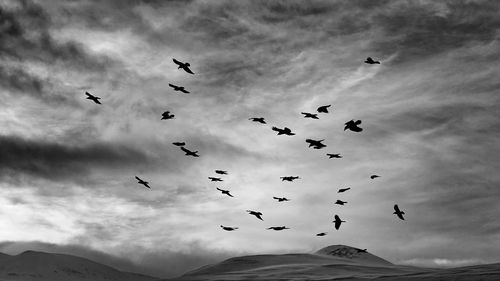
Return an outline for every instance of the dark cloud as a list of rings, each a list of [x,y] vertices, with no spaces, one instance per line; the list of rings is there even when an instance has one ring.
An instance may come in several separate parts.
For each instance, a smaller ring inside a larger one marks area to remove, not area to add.
[[[63,144],[33,140],[24,139],[19,137],[7,136],[0,136],[0,175],[4,177],[13,177],[32,176],[56,181],[74,179],[86,176],[93,169],[105,169],[123,167],[134,165],[141,165],[147,163],[148,159],[146,155],[134,149],[121,145],[109,143],[99,143],[82,146],[67,146]]]

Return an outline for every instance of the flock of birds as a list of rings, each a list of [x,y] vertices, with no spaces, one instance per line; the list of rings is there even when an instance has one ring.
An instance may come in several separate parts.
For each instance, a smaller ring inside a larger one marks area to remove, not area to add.
[[[319,119],[318,114],[320,113],[327,114],[331,105],[324,105],[317,108],[317,113],[301,112],[304,118]],[[364,130],[360,127],[362,120],[351,120],[345,123],[344,131],[349,130],[358,133]],[[199,152],[186,149],[186,142],[173,142],[173,145],[180,147],[180,150],[184,152],[186,156],[200,157]],[[317,149],[321,149],[327,146],[322,143],[324,139],[319,140],[307,139],[304,141],[308,143],[310,148]],[[289,127],[280,128],[273,126],[272,129],[279,135],[293,136],[295,135]],[[181,62],[174,58],[173,61],[178,67],[188,73],[194,75],[194,73],[190,68],[190,64]],[[339,230],[342,223],[347,221],[342,220],[336,213],[332,222],[336,230]],[[172,84],[168,84],[173,90],[187,94],[191,93],[182,86]],[[398,205],[394,204],[394,213],[399,219],[404,220],[404,212],[400,210]],[[248,214],[254,216],[263,222],[262,212],[251,210],[247,210]],[[97,104],[101,104],[100,100],[101,98],[85,92],[87,99],[91,100]],[[265,117],[253,117],[248,119],[255,123],[267,124]],[[162,115],[161,120],[167,120],[172,119],[176,116],[169,111],[165,111]],[[297,176],[283,176],[279,178],[283,181],[293,182],[301,177]],[[266,229],[278,231],[291,229],[285,226],[272,226]],[[137,183],[151,189],[148,182],[136,176]],[[239,227],[219,225],[224,231],[236,231]],[[234,198],[230,191],[217,187],[215,188],[223,194]],[[338,154],[327,153],[328,159],[337,158],[342,158],[342,155]],[[220,177],[207,177],[212,182],[221,182],[224,180]],[[272,197],[279,202],[291,201],[289,198],[283,197]],[[369,64],[381,64],[369,57],[363,62]],[[214,170],[217,175],[226,175],[229,173],[223,170]],[[334,204],[344,206],[347,201],[337,200]],[[337,193],[344,193],[352,188],[340,188]],[[327,232],[316,233],[316,236],[326,236]],[[381,176],[376,175],[369,176],[372,180]]]

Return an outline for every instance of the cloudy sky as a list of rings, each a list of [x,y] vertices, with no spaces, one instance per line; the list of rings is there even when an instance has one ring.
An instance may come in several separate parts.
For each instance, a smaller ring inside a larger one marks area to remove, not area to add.
[[[310,252],[331,244],[344,244],[368,249],[375,254],[396,263],[447,266],[500,261],[499,183],[500,129],[500,4],[494,1],[40,1],[0,1],[0,225],[0,251],[13,254],[29,249],[74,253],[119,267],[167,277],[232,256],[256,253]],[[321,114],[319,120],[304,119],[300,112],[314,112],[318,106],[332,104],[329,114]],[[185,141],[189,149],[200,151],[201,158],[186,157],[172,142]],[[361,118],[363,133],[343,131],[344,122]],[[319,151],[307,147],[305,138],[324,139],[327,147]],[[208,182],[216,168],[230,171],[221,184]],[[177,69],[171,58],[190,62],[194,76]],[[277,136],[270,127],[291,127],[296,136]],[[407,213],[405,222],[397,219],[392,213],[396,203]],[[335,213],[347,221],[337,232],[331,222]],[[192,94],[182,95],[168,87],[169,83],[185,86]],[[85,99],[85,90],[102,98],[102,106]],[[249,209],[263,212],[264,223],[244,212]],[[383,62],[378,66],[362,63],[368,55]],[[151,190],[136,184],[136,175],[150,182]],[[275,233],[265,227],[286,225],[292,229]],[[159,120],[166,109],[176,115],[174,120]],[[285,175],[302,176],[293,183],[279,181]],[[267,125],[250,122],[248,117],[266,117]],[[235,198],[223,196],[215,187],[230,189]],[[233,233],[220,230],[220,224],[241,228]],[[286,196],[293,201],[278,204],[272,196]],[[342,153],[343,159],[327,159],[326,153]],[[332,204],[338,198],[349,202],[345,207]],[[352,187],[348,193],[336,194],[341,187]],[[330,232],[326,237],[315,237],[315,232]],[[380,174],[380,179],[370,180],[370,174]]]

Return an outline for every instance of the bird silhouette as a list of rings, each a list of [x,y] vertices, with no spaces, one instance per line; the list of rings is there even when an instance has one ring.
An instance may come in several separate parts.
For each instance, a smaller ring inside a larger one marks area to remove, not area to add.
[[[215,170],[215,173],[223,175],[227,175],[229,173],[227,171],[221,170]]]
[[[380,64],[380,63],[379,61],[375,61],[370,57],[368,57],[364,62],[368,64]]]
[[[337,229],[339,229],[342,222],[347,222],[342,220],[341,220],[339,216],[337,215],[333,216],[335,217],[335,220],[331,222],[334,222],[335,224],[335,229],[339,230]]]
[[[189,69],[190,63],[186,62],[187,63],[183,63],[179,61],[174,58],[173,57],[173,62],[178,65],[178,69],[182,69],[188,73],[193,74],[194,74],[190,69],[190,67]]]
[[[339,193],[341,193],[351,189],[352,188],[341,188],[343,189],[339,189],[338,192]]]
[[[267,124],[263,117],[253,117],[248,119],[254,122],[262,123],[263,124]]]
[[[372,175],[371,174],[370,179],[374,179],[379,177],[381,176],[376,175]]]
[[[178,91],[188,94],[191,93],[185,89],[185,88],[181,86],[177,86],[173,84],[169,84],[170,87],[174,89],[174,91]]]
[[[322,113],[329,113],[328,108],[332,105],[324,105],[326,106],[321,106],[317,108],[317,112]]]
[[[326,236],[327,234],[327,232],[323,232],[316,234],[316,236]]]
[[[304,118],[306,118],[319,119],[317,115],[318,114],[314,114],[305,112],[302,112],[300,113],[304,115]]]
[[[338,200],[333,204],[344,205],[347,203],[346,201]]]
[[[271,227],[267,228],[269,230],[282,231],[280,230],[291,229],[285,226],[279,226],[277,227]]]
[[[394,207],[395,212],[392,214],[396,214],[398,217],[399,218],[402,220],[404,220],[403,214],[404,216],[405,212],[401,211],[400,210],[397,204],[395,204]]]
[[[184,151],[186,156],[200,157],[199,156],[198,153],[197,155],[198,151],[191,151],[187,149],[184,147],[180,147],[181,150]]]
[[[283,180],[281,181],[287,181],[292,182],[297,179],[301,179],[300,178],[299,176],[283,176],[285,177],[281,177],[279,178]]]
[[[351,120],[347,122],[346,121],[344,131],[348,129],[354,132],[361,132],[363,129],[357,125],[359,125],[363,122],[361,120],[353,121],[355,120]]]
[[[221,193],[231,197],[235,197],[232,195],[231,195],[229,190],[224,190],[219,188],[215,188],[220,191],[221,191]]]
[[[161,120],[165,120],[172,119],[176,116],[174,114],[170,114],[170,111],[165,111],[162,115],[162,116]]]
[[[84,93],[87,95],[87,98],[85,98],[93,101],[97,104],[101,104],[102,103],[98,100],[102,98],[93,95],[87,92]]]
[[[233,231],[238,229],[238,227],[229,227],[221,225],[219,226],[224,230],[229,231]]]
[[[272,198],[278,200],[278,202],[289,201],[290,201],[290,199],[283,197],[274,197]]]
[[[309,143],[309,147],[313,147],[315,149],[321,149],[327,146],[325,145],[321,142],[325,140],[324,139],[320,140],[306,139],[305,142],[308,143]]]
[[[285,127],[282,129],[276,127],[272,127],[272,130],[278,132],[277,136],[278,135],[286,135],[291,136],[296,134],[292,132],[289,128]]]
[[[138,184],[141,184],[148,188],[152,188],[150,187],[148,182],[141,179],[137,176],[134,177],[138,180]]]
[[[356,249],[357,253],[367,253],[367,249]]]
[[[263,221],[262,216],[263,214],[260,212],[249,210],[246,211],[251,215],[253,215],[259,219]]]
[[[213,182],[219,181],[218,182],[224,181],[220,178],[212,177],[208,177],[208,179],[209,179]]]
[[[173,142],[172,144],[176,146],[184,146],[185,144],[185,142]]]
[[[329,159],[336,158],[341,158],[343,157],[339,154],[332,154],[328,153],[325,155],[329,156]]]

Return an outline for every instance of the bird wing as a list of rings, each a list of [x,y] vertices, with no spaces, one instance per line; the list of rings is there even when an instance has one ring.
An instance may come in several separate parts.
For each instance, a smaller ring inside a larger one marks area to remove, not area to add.
[[[262,216],[261,218],[262,214],[263,213],[258,212],[254,214],[257,218],[263,221]]]
[[[229,191],[227,191],[227,195],[231,197],[235,197],[232,195],[231,195]]]
[[[142,181],[139,177],[135,176],[135,177],[138,181]]]
[[[181,66],[183,65],[183,63],[179,61],[174,58],[173,57],[173,62],[178,65]]]
[[[184,66],[183,68],[187,73],[194,74],[190,69],[188,66]]]
[[[358,120],[354,122],[355,125],[359,125],[363,122],[360,120]]]
[[[273,126],[272,129],[274,131],[276,131],[279,132],[283,130]]]
[[[87,96],[92,98],[94,97],[96,97],[87,92],[84,93],[87,95]]]
[[[405,220],[403,216],[403,214],[398,212],[397,215],[401,220]]]
[[[397,204],[394,205],[394,211],[395,209],[396,213],[400,213],[401,212]]]
[[[184,93],[188,94],[191,93],[183,88],[180,90],[180,91]]]
[[[187,154],[192,153],[191,151],[183,147],[181,147],[179,148]]]
[[[177,87],[177,86],[169,83],[168,85],[173,88],[176,89]]]
[[[142,184],[148,188],[150,188],[150,187],[148,182],[146,182]]]

